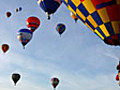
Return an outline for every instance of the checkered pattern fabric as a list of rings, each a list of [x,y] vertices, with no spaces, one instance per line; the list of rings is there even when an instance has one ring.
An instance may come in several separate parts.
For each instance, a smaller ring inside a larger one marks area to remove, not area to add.
[[[68,9],[72,12],[86,25],[106,43],[112,45],[120,45],[120,0],[62,0],[64,4],[68,7]]]

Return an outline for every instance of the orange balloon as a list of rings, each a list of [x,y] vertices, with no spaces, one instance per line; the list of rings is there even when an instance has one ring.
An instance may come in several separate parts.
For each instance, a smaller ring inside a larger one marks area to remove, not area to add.
[[[71,12],[71,16],[75,21],[76,23],[78,19],[78,17],[76,15]]]
[[[76,15],[71,12],[71,16],[73,19],[77,19]]]

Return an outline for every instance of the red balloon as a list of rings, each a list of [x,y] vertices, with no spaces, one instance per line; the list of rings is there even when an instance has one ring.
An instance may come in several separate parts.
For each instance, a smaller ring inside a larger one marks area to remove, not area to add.
[[[51,79],[51,80],[52,85],[55,89],[56,87],[59,83],[59,79],[54,77],[54,78]]]
[[[2,44],[1,49],[2,49],[4,53],[9,49],[9,46],[6,44]]]
[[[9,18],[11,16],[11,12],[6,12],[6,16]]]
[[[27,26],[30,30],[32,32],[33,32],[38,28],[40,24],[40,20],[36,17],[32,16],[32,17],[27,18],[26,22]]]
[[[119,81],[119,76],[117,74],[115,79],[118,81]]]

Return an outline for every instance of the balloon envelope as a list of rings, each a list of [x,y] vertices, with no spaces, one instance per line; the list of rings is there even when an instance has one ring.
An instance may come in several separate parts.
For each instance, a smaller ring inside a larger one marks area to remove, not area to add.
[[[32,32],[28,29],[20,29],[18,32],[18,33],[17,37],[23,46],[24,47],[32,38]]]
[[[22,7],[18,7],[20,8],[16,8],[16,12],[22,11]]]
[[[33,32],[39,27],[40,23],[40,22],[39,18],[32,16],[30,17],[28,17],[26,21],[26,24],[28,28],[29,28],[31,32]]]
[[[117,74],[115,79],[118,81],[119,81],[119,76]]]
[[[117,65],[117,70],[120,70],[120,64]]]
[[[19,11],[17,7],[16,10],[17,13]]]
[[[8,51],[9,47],[9,45],[7,44],[3,44],[2,43],[1,48],[4,53],[7,51]]]
[[[59,79],[55,77],[51,79],[51,83],[54,88],[56,88],[56,87],[59,83]]]
[[[72,12],[86,25],[96,34],[107,44],[112,45],[120,45],[120,0],[62,0],[64,3],[68,8],[71,12]]]
[[[38,0],[38,2],[39,6],[43,9],[41,10],[45,10],[43,11],[47,13],[49,18],[47,19],[50,19],[49,15],[55,13],[57,9],[58,9],[61,4],[61,0]]]
[[[57,24],[56,28],[57,32],[61,35],[65,30],[66,28],[64,24],[60,23],[58,24]]]
[[[11,16],[11,12],[6,12],[6,16],[9,18]]]
[[[22,7],[19,7],[19,11],[22,11]]]
[[[12,75],[12,79],[15,85],[16,85],[16,84],[20,78],[21,77],[20,74],[16,73],[13,73]]]

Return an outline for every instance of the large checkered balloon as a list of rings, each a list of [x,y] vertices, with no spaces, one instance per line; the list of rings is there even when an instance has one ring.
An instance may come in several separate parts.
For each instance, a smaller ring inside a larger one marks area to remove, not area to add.
[[[62,0],[66,6],[67,6],[69,10],[75,14],[82,22],[86,25],[96,34],[107,44],[112,45],[120,45],[120,0]]]

